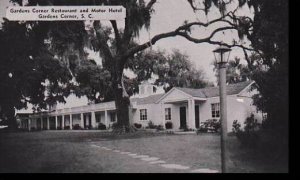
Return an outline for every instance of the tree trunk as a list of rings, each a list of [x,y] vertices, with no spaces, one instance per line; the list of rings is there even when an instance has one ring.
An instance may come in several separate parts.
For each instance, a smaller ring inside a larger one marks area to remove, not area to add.
[[[17,122],[15,118],[15,110],[13,106],[9,105],[8,105],[4,107],[3,108],[4,112],[3,117],[5,118],[6,122],[5,122],[8,126],[8,128],[12,130],[16,130],[17,128]]]
[[[116,68],[115,72],[111,74],[113,74],[113,86],[114,96],[116,108],[117,119],[117,123],[118,127],[123,127],[121,128],[128,127],[129,127],[129,108],[130,102],[129,97],[124,95],[122,84],[122,80],[123,68]]]
[[[130,102],[128,97],[123,97],[123,92],[122,88],[118,87],[114,89],[115,102],[117,114],[117,121],[118,125],[123,126],[129,126],[129,106]]]

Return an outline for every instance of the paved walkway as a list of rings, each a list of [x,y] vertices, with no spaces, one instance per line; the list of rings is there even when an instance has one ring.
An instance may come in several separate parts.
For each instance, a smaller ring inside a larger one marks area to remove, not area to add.
[[[158,157],[151,156],[146,154],[139,154],[135,152],[124,151],[119,149],[114,148],[116,147],[111,147],[101,146],[96,143],[90,141],[90,146],[99,150],[100,152],[98,153],[103,153],[103,151],[106,152],[119,155],[127,156],[135,161],[143,161],[149,165],[156,166],[160,168],[162,167],[166,169],[166,172],[169,169],[176,170],[176,172],[189,173],[218,173],[218,170],[208,168],[192,169],[191,167],[184,165],[171,163],[167,163],[165,160],[161,159]]]

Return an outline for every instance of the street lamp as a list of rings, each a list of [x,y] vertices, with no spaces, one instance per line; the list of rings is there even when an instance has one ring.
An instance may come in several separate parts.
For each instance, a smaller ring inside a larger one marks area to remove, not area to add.
[[[226,161],[227,159],[226,147],[227,137],[227,106],[226,79],[226,65],[228,62],[229,57],[231,50],[231,49],[224,46],[220,46],[212,52],[214,52],[215,59],[218,65],[219,73],[219,85],[220,103],[221,133],[221,161],[222,173],[226,173],[227,171]]]

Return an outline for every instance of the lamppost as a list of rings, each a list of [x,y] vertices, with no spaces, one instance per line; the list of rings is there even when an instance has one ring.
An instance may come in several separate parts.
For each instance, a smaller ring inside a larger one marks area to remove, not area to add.
[[[212,52],[214,52],[215,59],[218,65],[219,73],[219,87],[220,103],[221,133],[221,163],[222,173],[226,173],[227,171],[226,161],[227,159],[226,145],[227,139],[227,103],[226,82],[226,65],[228,62],[229,57],[231,50],[231,49],[224,46],[220,46]]]

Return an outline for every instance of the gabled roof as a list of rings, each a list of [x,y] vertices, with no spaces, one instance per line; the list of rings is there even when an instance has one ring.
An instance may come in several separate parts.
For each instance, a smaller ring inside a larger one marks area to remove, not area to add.
[[[137,102],[137,105],[148,104],[152,104],[154,103],[164,95],[165,94],[153,94],[155,95],[146,96],[148,97],[138,98],[134,98],[130,99],[132,103],[133,102]]]
[[[219,96],[219,88],[218,86],[216,87],[210,87],[199,89],[186,88],[176,87],[175,88],[180,90],[194,97],[207,98],[211,97],[215,97]],[[234,84],[230,84],[226,86],[227,94],[228,95],[233,95],[238,94],[246,88],[251,84],[254,82],[252,81],[244,81],[246,82],[242,82]]]
[[[131,102],[135,102],[138,104],[136,105],[151,104],[158,103],[159,101],[169,94],[174,90],[177,89],[193,97],[206,98],[215,97],[219,96],[219,88],[218,86],[216,87],[209,87],[200,89],[186,88],[176,87],[172,88],[169,92],[163,94],[159,94],[151,95],[146,97],[140,98],[130,98]],[[227,85],[226,89],[227,91],[227,95],[233,95],[238,94],[241,92],[253,83],[253,81],[244,81],[246,82],[242,82],[234,84]]]

